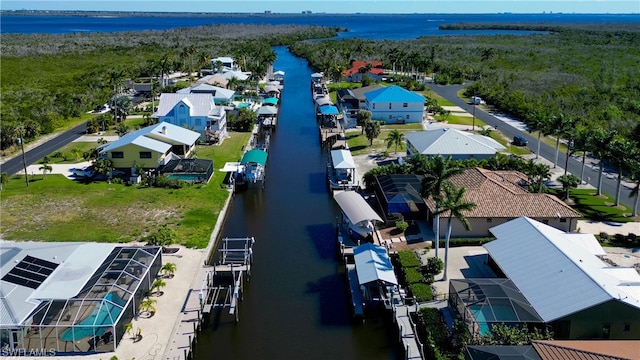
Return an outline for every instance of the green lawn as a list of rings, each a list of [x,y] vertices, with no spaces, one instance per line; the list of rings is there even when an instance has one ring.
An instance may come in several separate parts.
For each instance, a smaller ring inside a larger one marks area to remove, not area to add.
[[[185,186],[180,189],[146,188],[101,182],[82,183],[68,179],[61,175],[51,175],[30,177],[29,188],[25,187],[24,177],[14,176],[4,188],[0,202],[3,210],[2,231],[4,239],[19,240],[125,242],[137,240],[155,230],[158,226],[166,223],[177,232],[180,243],[186,246],[202,248],[206,247],[219,214],[229,194],[222,184],[225,174],[214,170],[214,175],[208,185]],[[222,167],[225,162],[239,160],[251,133],[234,133],[219,146],[199,146],[196,153],[199,158],[213,159],[215,169]]]
[[[570,197],[575,203],[572,207],[583,215],[587,220],[602,221],[625,222],[635,221],[628,216],[632,213],[631,209],[625,206],[614,207],[614,198],[607,195],[595,196],[597,190],[593,189],[572,189],[570,192]],[[564,197],[561,189],[552,189],[551,193],[561,198]]]
[[[450,124],[464,125],[473,126],[474,121],[472,116],[464,115],[456,115],[456,113],[452,113],[448,116],[436,115],[434,118],[439,121],[443,121],[445,120]],[[480,119],[476,118],[475,123],[476,128],[488,125]]]

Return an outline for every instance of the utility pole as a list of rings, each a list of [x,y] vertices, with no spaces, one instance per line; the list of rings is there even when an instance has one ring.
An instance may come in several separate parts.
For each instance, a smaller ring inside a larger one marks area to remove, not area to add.
[[[22,127],[20,127],[20,136],[18,140],[21,146],[21,149],[23,161],[23,165],[25,177],[26,187],[30,186],[29,185],[28,175],[27,170],[26,158],[24,150],[24,144],[23,133],[24,131]]]

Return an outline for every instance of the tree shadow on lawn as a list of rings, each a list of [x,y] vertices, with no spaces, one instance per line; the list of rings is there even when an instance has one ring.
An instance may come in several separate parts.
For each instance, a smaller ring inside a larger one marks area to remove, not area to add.
[[[575,203],[571,206],[589,220],[598,221],[621,222],[628,222],[633,221],[633,219],[625,216],[625,213],[630,213],[630,209],[612,206],[606,203],[612,203],[610,198],[601,197],[595,196],[595,190],[591,192],[572,193],[571,198]]]

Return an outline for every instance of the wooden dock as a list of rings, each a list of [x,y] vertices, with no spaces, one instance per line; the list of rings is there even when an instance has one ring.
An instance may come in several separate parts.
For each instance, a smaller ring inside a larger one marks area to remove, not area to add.
[[[411,319],[410,309],[408,305],[403,305],[393,307],[394,321],[397,325],[399,333],[399,340],[403,348],[405,355],[405,359],[409,360],[412,359],[424,359],[424,349],[417,336],[415,325]]]
[[[213,265],[203,267],[199,269],[191,286],[187,293],[175,331],[165,353],[165,360],[187,360],[193,358],[193,351],[197,341],[197,336],[202,327],[203,323],[211,312],[217,308],[229,308],[229,314],[234,316],[236,322],[239,321],[238,303],[242,300],[244,281],[250,276],[253,259],[252,247],[255,241],[253,237],[245,238],[226,238],[222,239]]]
[[[193,349],[196,343],[197,335],[200,330],[204,321],[205,314],[204,307],[204,300],[209,294],[209,283],[211,276],[210,267],[202,267],[196,275],[198,280],[195,284],[200,284],[200,288],[192,287],[188,292],[183,306],[181,310],[180,318],[172,338],[173,341],[167,346],[166,359],[189,359],[193,357]]]
[[[345,265],[348,279],[351,297],[352,303],[353,315],[354,319],[364,319],[364,304],[361,292],[360,291],[359,283],[354,263],[346,263]]]

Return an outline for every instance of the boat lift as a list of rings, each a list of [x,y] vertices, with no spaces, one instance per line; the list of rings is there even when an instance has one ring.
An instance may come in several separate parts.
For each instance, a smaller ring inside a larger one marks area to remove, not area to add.
[[[242,301],[244,281],[249,281],[253,259],[253,252],[252,247],[256,240],[252,237],[244,238],[223,238],[220,248],[218,249],[217,258],[212,267],[212,271],[207,276],[207,286],[210,290],[207,297],[207,304],[209,308],[229,308],[229,314],[234,316],[237,323],[239,320],[238,301]]]

